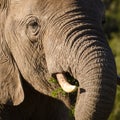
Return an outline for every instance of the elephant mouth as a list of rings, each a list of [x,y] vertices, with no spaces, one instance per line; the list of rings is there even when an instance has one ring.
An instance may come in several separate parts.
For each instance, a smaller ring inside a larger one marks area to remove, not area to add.
[[[69,81],[67,76],[69,76],[70,80],[71,79],[72,79],[74,78],[70,78],[71,77],[68,73],[64,74],[66,73],[57,73],[56,76],[57,79],[59,84],[64,91],[68,93],[75,92],[78,88],[78,83],[75,79],[74,81],[77,83],[73,85],[72,84],[67,81]]]

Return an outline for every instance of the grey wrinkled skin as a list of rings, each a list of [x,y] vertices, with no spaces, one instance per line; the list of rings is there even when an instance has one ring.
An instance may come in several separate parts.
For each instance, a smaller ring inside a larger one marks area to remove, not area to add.
[[[58,95],[58,99],[50,97],[52,91],[59,87],[58,84],[54,85],[48,81],[50,75],[54,75],[57,73],[68,73],[76,79],[78,80],[79,84],[75,109],[75,120],[107,120],[112,110],[115,98],[117,79],[115,62],[114,61],[113,55],[105,38],[102,29],[102,23],[104,16],[104,6],[100,0],[0,0],[0,105],[1,103],[0,112],[0,120],[70,120],[68,113],[69,109],[69,96]]]

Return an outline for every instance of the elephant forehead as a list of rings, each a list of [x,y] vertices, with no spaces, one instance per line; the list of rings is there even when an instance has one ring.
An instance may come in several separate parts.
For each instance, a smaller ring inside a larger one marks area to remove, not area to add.
[[[33,1],[35,0],[27,0],[29,1],[25,0],[14,0],[16,1],[12,1],[10,7],[10,14],[13,14],[15,18],[16,16],[21,18],[22,17],[25,15],[30,14],[32,14],[34,12],[35,14],[34,10],[35,11],[36,8],[37,10],[37,5],[36,1],[38,0]]]
[[[12,20],[14,18],[16,20],[20,21],[22,19],[24,20],[25,17],[30,15],[34,15],[38,17],[38,18],[42,18],[43,21],[45,18],[45,20],[49,17],[54,13],[60,12],[64,12],[66,8],[67,9],[71,8],[70,7],[70,4],[75,0],[64,0],[66,1],[60,0],[11,0],[9,12],[10,14],[8,15],[12,16]]]
[[[49,11],[54,11],[56,9],[60,9],[62,10],[63,8],[70,7],[70,4],[74,2],[76,0],[64,0],[66,1],[62,0],[11,0],[11,3],[12,13],[14,9],[15,13],[17,11],[22,11],[22,13],[24,10],[24,13],[21,14],[23,14],[29,12],[27,13],[36,12],[38,9],[39,13],[41,11],[45,11],[43,10],[47,11],[51,12]]]
[[[97,12],[95,11],[98,11],[98,13],[101,13],[102,9],[99,10],[100,6],[101,8],[101,3],[100,5],[98,4],[100,0],[96,0],[98,2],[95,2],[95,0],[85,0],[86,1],[82,0],[11,0],[10,11],[9,10],[10,14],[8,15],[13,16],[13,18],[18,20],[18,21],[22,19],[24,20],[25,17],[29,15],[34,15],[39,17],[37,18],[41,18],[43,21],[48,19],[49,17],[53,16],[55,17],[60,16],[60,13],[63,14],[68,11],[71,11],[77,8],[84,8],[83,11],[86,11],[87,14],[90,13],[88,14],[92,13],[96,14]],[[95,8],[97,9],[94,9]]]

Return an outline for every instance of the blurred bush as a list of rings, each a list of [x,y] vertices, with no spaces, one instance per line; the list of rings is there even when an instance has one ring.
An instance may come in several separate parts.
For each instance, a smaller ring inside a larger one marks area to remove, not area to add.
[[[120,76],[120,0],[103,0],[104,4],[105,2],[106,14],[106,22],[104,26],[104,30],[107,38],[109,41],[111,49],[112,47],[113,54],[114,54],[117,67],[117,72]],[[109,119],[110,120],[120,120],[120,86],[118,86],[117,89],[116,99],[113,111]]]
[[[112,36],[114,32],[115,35],[120,35],[120,0],[103,0],[105,4],[106,14],[105,18],[106,22],[104,26],[104,29],[107,36],[110,40],[115,37]]]
[[[120,36],[116,36],[114,33],[115,37],[114,35],[111,41],[110,39],[110,45],[112,49],[113,53],[114,54],[117,67],[117,73],[120,74],[120,39],[119,41]],[[112,113],[109,119],[110,120],[120,120],[120,86],[118,86],[117,89],[116,99],[114,108]]]

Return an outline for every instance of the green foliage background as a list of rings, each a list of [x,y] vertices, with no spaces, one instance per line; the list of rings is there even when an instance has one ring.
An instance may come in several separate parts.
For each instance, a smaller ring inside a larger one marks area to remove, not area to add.
[[[112,49],[113,53],[115,57],[117,68],[117,72],[120,76],[120,0],[103,0],[104,4],[105,2],[106,14],[106,22],[104,26],[104,30],[107,38],[109,41],[110,46]],[[120,120],[120,88],[118,85],[117,90],[116,99],[113,111],[109,119],[110,120]]]

